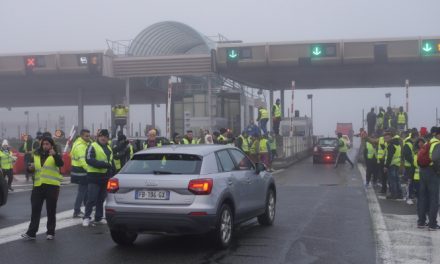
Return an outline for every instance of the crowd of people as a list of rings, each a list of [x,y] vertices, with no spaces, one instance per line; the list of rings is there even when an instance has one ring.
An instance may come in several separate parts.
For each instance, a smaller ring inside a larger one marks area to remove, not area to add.
[[[416,128],[407,129],[407,115],[401,106],[396,114],[390,107],[387,112],[381,110],[377,116],[372,108],[370,118],[367,117],[368,133],[363,133],[363,155],[366,166],[366,180],[365,184],[367,188],[372,185],[379,193],[385,195],[387,199],[395,200],[400,199],[411,205],[416,203],[418,219],[417,228],[427,228],[432,231],[440,229],[437,220],[439,201],[440,167],[440,134],[440,127],[432,127],[429,132],[424,126],[420,130]],[[373,123],[371,116],[375,116],[377,120]]]
[[[73,142],[70,153],[71,161],[71,182],[78,185],[75,199],[73,217],[82,219],[82,225],[85,227],[102,224],[104,215],[103,210],[108,180],[116,174],[133,156],[135,152],[145,149],[167,145],[174,145],[219,144],[235,146],[242,150],[254,163],[264,163],[268,170],[272,170],[272,161],[276,157],[277,149],[276,136],[274,132],[269,133],[256,125],[251,121],[248,127],[239,135],[235,137],[230,129],[222,128],[212,133],[210,131],[201,129],[197,138],[190,129],[182,136],[176,132],[171,139],[159,137],[156,129],[149,130],[146,139],[129,139],[121,132],[117,133],[117,137],[112,140],[108,129],[100,129],[95,136],[87,129],[81,130],[78,136]],[[20,151],[25,154],[26,174],[26,179],[34,181],[31,196],[31,219],[27,232],[21,235],[24,240],[35,240],[39,225],[43,205],[45,201],[48,219],[46,236],[49,241],[55,239],[56,211],[61,182],[64,178],[61,174],[61,169],[64,165],[60,148],[56,143],[49,132],[44,133],[38,133],[35,141],[29,136],[25,136]],[[4,141],[0,153],[0,164],[4,174],[9,177],[9,185],[11,189],[13,160],[16,159],[10,151],[6,141]],[[80,210],[83,205],[86,211]],[[92,221],[93,208],[95,211]]]

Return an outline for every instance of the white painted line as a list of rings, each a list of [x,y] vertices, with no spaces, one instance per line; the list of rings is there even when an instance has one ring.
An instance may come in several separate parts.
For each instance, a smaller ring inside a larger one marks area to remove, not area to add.
[[[372,220],[373,224],[373,227],[376,239],[376,262],[378,263],[391,264],[395,263],[392,248],[391,240],[385,222],[379,203],[373,188],[367,188],[366,191],[367,199]],[[362,176],[363,182],[365,178],[366,173],[364,167],[358,163],[358,168]]]
[[[23,223],[1,229],[0,230],[0,245],[3,244],[21,239],[21,234],[25,233],[29,225],[30,221]],[[73,214],[73,208],[72,210],[64,211],[56,215],[57,220],[56,225],[56,230],[58,230],[69,227],[81,224],[83,219],[72,218]],[[47,217],[43,217],[45,218],[41,218],[39,229],[37,235],[46,233],[46,229]]]

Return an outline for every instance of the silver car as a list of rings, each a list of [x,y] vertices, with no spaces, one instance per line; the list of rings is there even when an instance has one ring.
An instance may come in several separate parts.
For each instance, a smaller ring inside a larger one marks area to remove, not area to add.
[[[276,188],[274,179],[270,173],[266,171],[263,164],[253,164],[245,154],[235,147],[220,145],[172,145],[159,148],[154,148],[139,152],[125,165],[118,175],[109,180],[107,188],[108,194],[106,205],[106,216],[112,239],[119,245],[131,245],[136,239],[139,233],[190,234],[211,234],[219,247],[225,248],[229,246],[233,236],[234,226],[258,216],[258,222],[263,225],[272,225],[275,219],[276,205]]]

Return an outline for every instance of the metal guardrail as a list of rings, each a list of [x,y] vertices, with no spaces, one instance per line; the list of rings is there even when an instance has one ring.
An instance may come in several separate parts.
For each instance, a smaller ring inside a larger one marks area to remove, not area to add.
[[[293,137],[283,137],[283,141],[282,150],[280,154],[279,152],[279,158],[283,158],[283,159],[295,157],[297,154],[306,152],[307,151],[312,149],[313,145],[313,141],[311,137],[295,136]]]

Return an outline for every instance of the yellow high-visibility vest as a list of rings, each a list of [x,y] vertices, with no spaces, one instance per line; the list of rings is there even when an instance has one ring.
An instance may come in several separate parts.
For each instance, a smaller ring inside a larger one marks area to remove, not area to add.
[[[417,154],[415,154],[414,157],[414,165],[415,169],[414,176],[414,180],[420,180],[420,171],[417,161]]]
[[[259,109],[260,115],[260,119],[267,119],[269,118],[269,114],[267,110],[268,109],[263,108],[261,109]]]
[[[241,138],[242,142],[242,146],[241,147],[244,152],[249,152],[249,142],[248,138],[246,138],[242,135],[240,135],[239,138]]]
[[[113,110],[115,117],[116,118],[123,118],[127,117],[128,112],[128,110],[129,112],[128,107],[114,107]]]
[[[339,140],[339,152],[343,153],[347,153],[348,151],[348,147],[345,141],[345,139],[344,141],[341,137]],[[341,147],[341,143],[342,141],[343,145]]]
[[[367,158],[369,159],[373,159],[375,157],[376,153],[376,151],[374,147],[371,143],[367,141],[366,143],[367,153]]]
[[[13,157],[12,152],[8,150],[7,153],[2,150],[0,150],[0,169],[7,170],[11,169],[13,168],[13,164],[14,160]]]
[[[280,106],[276,104],[274,105],[275,109],[274,116],[277,117],[281,117],[282,113],[281,112],[281,106]]]
[[[260,138],[259,147],[259,153],[268,153],[268,148],[267,146],[268,140],[264,138],[262,138],[261,140]]]
[[[91,146],[94,150],[96,155],[96,160],[105,162],[111,164],[112,164],[113,156],[113,152],[110,146],[108,145],[104,146],[107,147],[111,154],[109,160],[108,158],[104,151],[104,150],[97,142],[93,142],[91,145]],[[108,169],[106,168],[97,168],[90,166],[88,166],[87,171],[89,173],[103,173],[101,174],[107,173]]]
[[[407,124],[406,123],[406,117],[404,112],[399,112],[397,116],[397,123],[401,125]]]
[[[49,155],[41,167],[41,159],[40,155],[34,155],[35,176],[34,179],[34,187],[42,186],[40,185],[45,184],[57,186],[60,186],[64,176],[61,175],[59,167],[56,166],[54,157]]]

